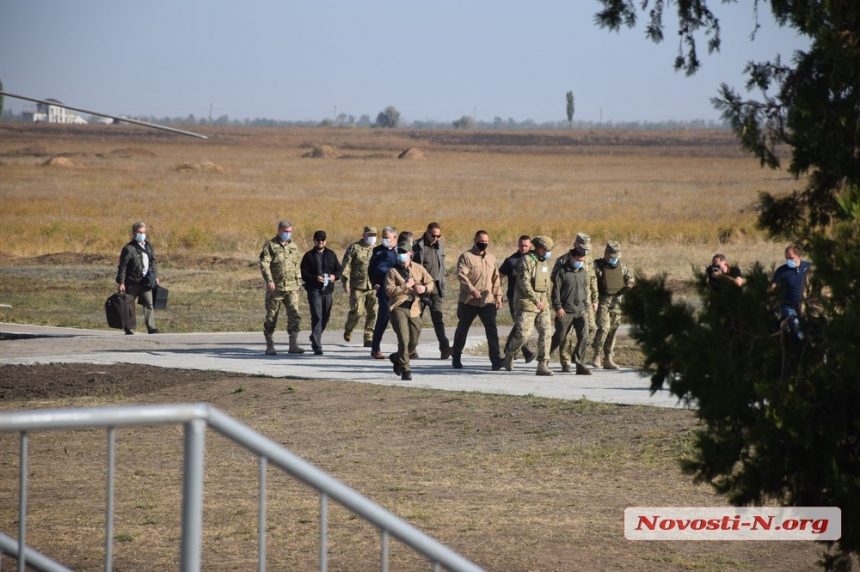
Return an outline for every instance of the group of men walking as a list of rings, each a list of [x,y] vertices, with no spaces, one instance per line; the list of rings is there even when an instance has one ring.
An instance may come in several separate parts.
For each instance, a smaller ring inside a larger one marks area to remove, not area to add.
[[[399,233],[391,225],[382,229],[381,244],[377,245],[377,227],[365,225],[361,239],[349,245],[340,261],[326,245],[327,234],[321,230],[314,233],[314,247],[301,258],[292,237],[293,226],[289,221],[280,221],[277,236],[266,242],[260,254],[260,267],[266,286],[266,318],[263,326],[267,354],[276,355],[273,338],[281,305],[287,309],[288,353],[305,353],[296,340],[301,327],[297,301],[302,286],[307,293],[311,317],[311,343],[314,354],[322,355],[321,337],[330,317],[334,283],[340,280],[350,299],[343,337],[349,343],[355,330],[363,326],[363,342],[374,359],[386,359],[379,346],[389,322],[398,338],[398,351],[388,356],[394,371],[404,379],[411,379],[410,361],[416,357],[423,313],[428,310],[436,334],[441,360],[451,358],[454,369],[463,368],[461,357],[470,327],[477,317],[484,326],[491,369],[512,371],[514,359],[521,351],[526,363],[537,359],[536,375],[554,376],[548,365],[550,353],[558,346],[562,371],[586,375],[591,373],[585,361],[590,333],[594,331],[592,366],[618,370],[614,360],[615,335],[620,322],[619,297],[634,284],[627,267],[620,261],[620,246],[614,240],[607,243],[603,258],[589,262],[590,238],[579,232],[572,249],[548,267],[554,241],[546,235],[519,237],[517,250],[499,267],[489,250],[490,236],[485,230],[476,231],[471,248],[459,256],[456,266],[459,291],[457,302],[457,324],[452,345],[445,332],[446,257],[440,224],[432,222],[416,242],[411,231]],[[495,317],[503,304],[501,277],[508,279],[507,297],[515,323],[503,352],[500,346]],[[534,329],[538,331],[536,352],[526,345]],[[555,324],[554,334],[550,334],[550,312]]]

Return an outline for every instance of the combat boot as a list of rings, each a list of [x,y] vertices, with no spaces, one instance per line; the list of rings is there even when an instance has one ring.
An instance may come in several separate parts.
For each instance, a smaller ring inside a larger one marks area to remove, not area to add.
[[[536,374],[538,376],[554,376],[554,373],[549,369],[547,361],[540,361],[537,367]]]
[[[592,372],[584,365],[576,363],[576,375],[592,375]]]
[[[572,367],[570,363],[562,363],[562,372],[567,373],[571,373],[572,371]]]
[[[452,367],[455,369],[463,369],[462,361],[461,360],[461,354],[453,354],[452,357]]]
[[[273,336],[272,334],[264,334],[266,343],[266,347],[265,354],[268,355],[278,355],[274,347]]]
[[[513,367],[514,355],[510,352],[506,352],[503,362],[503,367],[508,371],[513,371]]]
[[[594,359],[592,363],[592,367],[600,369],[599,368],[603,367],[603,360],[598,352],[597,354],[596,352]]]
[[[293,354],[301,354],[305,353],[305,350],[299,346],[297,340],[298,336],[298,332],[289,334],[289,346],[288,353]]]
[[[621,368],[615,363],[611,357],[606,357],[603,364],[603,368],[609,370],[617,370]]]
[[[345,330],[343,334],[343,337],[344,341],[349,342],[351,341],[351,331]]]

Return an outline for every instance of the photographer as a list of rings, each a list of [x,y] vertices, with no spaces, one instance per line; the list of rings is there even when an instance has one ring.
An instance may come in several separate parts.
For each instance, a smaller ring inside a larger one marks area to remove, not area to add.
[[[727,283],[732,283],[739,287],[743,285],[743,279],[741,271],[738,267],[733,267],[727,264],[726,257],[722,254],[716,254],[712,260],[712,264],[706,268],[706,273],[708,284],[716,291],[720,291],[723,285]]]

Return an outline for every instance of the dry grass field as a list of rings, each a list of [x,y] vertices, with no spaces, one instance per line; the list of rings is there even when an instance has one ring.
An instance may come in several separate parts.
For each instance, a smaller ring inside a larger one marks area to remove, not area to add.
[[[421,232],[431,220],[440,222],[451,268],[478,228],[490,232],[492,252],[500,259],[512,252],[518,235],[547,233],[557,240],[556,255],[566,251],[579,230],[592,235],[597,255],[606,239],[621,240],[625,262],[645,276],[666,271],[679,296],[690,294],[685,282],[718,251],[745,269],[757,261],[769,266],[782,258],[783,245],[766,241],[753,227],[758,192],[786,192],[801,185],[780,172],[760,169],[727,132],[442,132],[330,129],[212,129],[204,141],[128,126],[61,126],[0,123],[0,305],[0,321],[105,329],[103,301],[114,289],[116,259],[134,221],[145,220],[161,262],[164,285],[170,288],[170,307],[156,318],[164,331],[260,331],[264,291],[255,257],[281,218],[291,219],[300,249],[310,249],[313,230],[324,229],[338,254],[370,223]],[[726,502],[679,472],[677,460],[687,454],[695,418],[690,412],[551,400],[241,376],[211,372],[175,372],[135,366],[0,366],[0,409],[194,401],[208,402],[279,442],[488,569],[501,571],[646,570],[809,570],[823,549],[810,543],[630,542],[623,538],[622,509],[638,505],[720,506]],[[100,569],[105,435],[97,430],[32,436],[30,538],[35,546],[79,570]],[[116,570],[175,569],[178,547],[180,430],[171,428],[120,432]],[[205,570],[254,570],[256,464],[252,458],[213,435],[207,451]],[[316,496],[270,471],[270,570],[313,570],[316,565]],[[377,533],[341,509],[331,508],[330,570],[368,570],[376,567]],[[17,435],[0,436],[0,531],[16,534]],[[392,552],[392,570],[427,570],[427,564],[396,545]],[[331,329],[342,325],[347,299],[338,289]],[[454,304],[448,303],[448,324],[455,325]],[[407,148],[415,158],[396,159]]]

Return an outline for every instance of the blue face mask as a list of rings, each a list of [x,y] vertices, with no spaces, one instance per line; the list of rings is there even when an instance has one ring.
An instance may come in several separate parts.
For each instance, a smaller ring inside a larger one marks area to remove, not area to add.
[[[144,233],[137,233],[135,237],[135,240],[138,242],[145,242],[146,238],[146,234]]]
[[[290,240],[291,236],[291,233],[285,232],[280,235],[281,240],[285,241],[285,242]]]
[[[608,265],[615,266],[618,262],[618,258],[616,257],[611,257],[613,258],[609,258],[607,262],[610,264]]]
[[[797,267],[797,265],[794,259],[792,258],[788,259],[786,259],[786,264],[789,268],[793,268],[792,269]]]
[[[551,251],[547,251],[542,258],[542,260],[546,261],[547,260],[551,257]]]
[[[406,262],[407,261],[409,257],[408,253],[398,253],[397,256],[397,261],[402,264]]]
[[[574,261],[573,264],[573,268],[578,270],[579,269],[583,267],[583,262],[581,261]]]

